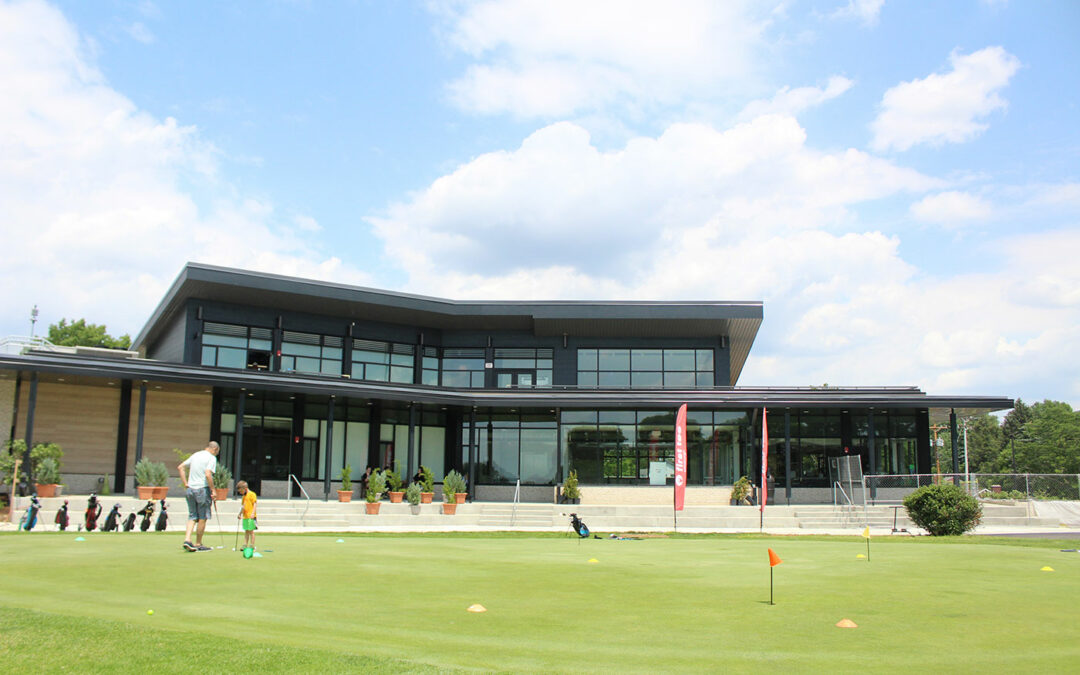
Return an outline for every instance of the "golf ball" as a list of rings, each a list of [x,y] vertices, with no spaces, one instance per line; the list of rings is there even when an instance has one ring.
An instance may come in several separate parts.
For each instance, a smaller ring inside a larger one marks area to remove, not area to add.
[[[154,610],[150,609],[148,609],[147,612],[148,615],[152,615],[154,614]]]

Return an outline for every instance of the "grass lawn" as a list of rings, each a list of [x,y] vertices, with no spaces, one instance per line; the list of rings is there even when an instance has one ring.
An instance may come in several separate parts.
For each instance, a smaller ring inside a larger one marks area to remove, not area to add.
[[[1075,672],[1080,662],[1077,609],[1080,592],[1080,554],[1059,552],[1077,541],[874,538],[870,562],[855,557],[866,550],[862,538],[722,536],[682,536],[634,541],[582,540],[545,535],[259,535],[263,558],[244,560],[226,536],[224,551],[184,553],[177,534],[89,534],[36,532],[0,535],[0,661],[15,673],[65,669],[78,672],[215,671],[310,672],[563,671],[625,672],[758,671],[764,666],[790,671]],[[785,561],[775,569],[775,605],[769,606],[769,546]],[[834,627],[843,617],[857,622],[856,630]],[[486,606],[486,614],[465,611],[474,602]],[[219,535],[208,535],[207,544],[220,545]]]

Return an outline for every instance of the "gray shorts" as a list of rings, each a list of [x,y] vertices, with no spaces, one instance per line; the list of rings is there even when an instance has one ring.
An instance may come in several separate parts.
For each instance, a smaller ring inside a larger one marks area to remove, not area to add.
[[[209,488],[192,488],[188,487],[186,491],[186,499],[189,511],[188,520],[209,520],[212,506],[212,496]]]

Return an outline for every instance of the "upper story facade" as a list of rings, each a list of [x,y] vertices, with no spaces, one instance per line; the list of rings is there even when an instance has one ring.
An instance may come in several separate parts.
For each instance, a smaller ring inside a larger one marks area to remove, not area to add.
[[[484,302],[447,300],[191,263],[185,267],[133,344],[149,359],[215,368],[393,385],[405,387],[476,390],[713,390],[734,388],[764,315],[761,302]]]

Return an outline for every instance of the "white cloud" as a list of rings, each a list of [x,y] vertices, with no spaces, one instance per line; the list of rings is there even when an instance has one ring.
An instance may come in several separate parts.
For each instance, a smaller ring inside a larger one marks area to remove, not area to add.
[[[881,10],[885,0],[849,0],[847,5],[841,7],[834,11],[832,16],[838,18],[854,18],[869,26],[877,24]]]
[[[906,150],[917,144],[936,145],[968,141],[985,131],[989,126],[983,120],[993,112],[1006,107],[1007,103],[999,94],[1020,67],[1020,61],[1000,47],[988,47],[968,55],[953,52],[950,56],[951,70],[946,73],[929,75],[925,78],[902,83],[886,91],[880,105],[880,112],[871,125],[874,136],[871,145],[876,150]]]
[[[911,214],[920,221],[936,223],[951,227],[959,227],[974,221],[984,221],[992,216],[992,207],[979,196],[965,192],[955,191],[947,191],[927,196],[910,207]]]
[[[45,325],[64,317],[84,316],[119,333],[137,331],[184,263],[190,260],[312,277],[364,281],[366,277],[310,247],[309,237],[302,237],[270,204],[235,196],[235,190],[221,180],[215,149],[200,140],[197,129],[147,114],[109,86],[88,55],[79,35],[59,11],[40,2],[0,4],[0,101],[0,219],[7,261],[0,271],[0,286],[11,290],[0,297],[0,316],[5,316],[3,332],[26,332],[22,316],[37,302]]]
[[[483,113],[507,112],[519,116],[561,116],[617,104],[628,105],[672,104],[732,82],[753,78],[757,66],[755,55],[770,18],[767,7],[743,0],[719,3],[708,0],[687,0],[664,4],[641,0],[601,0],[585,3],[568,0],[512,0],[505,2],[483,1],[467,3],[437,3],[432,6],[445,19],[447,39],[452,46],[478,60],[449,86],[450,99],[463,109]]]
[[[739,116],[740,119],[751,119],[767,114],[780,114],[796,116],[804,110],[821,104],[839,96],[851,88],[855,82],[843,76],[834,76],[829,78],[827,84],[824,88],[816,87],[801,87],[793,89],[785,86],[774,95],[771,99],[754,101],[747,105]]]
[[[140,22],[134,22],[125,28],[125,32],[133,39],[143,44],[151,44],[157,40],[155,36],[146,25]]]

